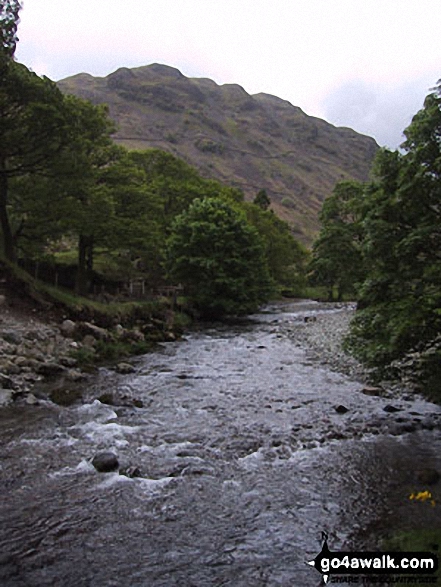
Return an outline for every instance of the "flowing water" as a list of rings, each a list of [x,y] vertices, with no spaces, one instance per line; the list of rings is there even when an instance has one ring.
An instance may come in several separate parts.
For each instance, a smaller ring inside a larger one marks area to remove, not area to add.
[[[423,489],[415,474],[423,466],[441,468],[440,408],[422,400],[388,399],[364,395],[363,385],[325,367],[290,337],[289,332],[302,327],[304,316],[330,311],[318,304],[293,304],[274,308],[241,324],[210,328],[189,334],[184,341],[164,344],[159,351],[135,360],[136,373],[121,376],[103,368],[84,388],[82,402],[66,408],[49,403],[3,409],[0,413],[0,585],[6,587],[93,587],[318,586],[321,576],[305,562],[315,557],[321,549],[321,531],[327,531],[331,550],[373,546],[392,527],[440,524],[440,507],[408,500],[411,491]],[[143,477],[133,478],[115,473],[97,473],[89,461],[97,452],[109,450],[117,454],[121,465],[137,467]],[[96,398],[112,394],[115,405],[105,405]],[[391,404],[400,411],[387,413],[383,408]],[[339,414],[334,408],[343,404],[349,411]]]

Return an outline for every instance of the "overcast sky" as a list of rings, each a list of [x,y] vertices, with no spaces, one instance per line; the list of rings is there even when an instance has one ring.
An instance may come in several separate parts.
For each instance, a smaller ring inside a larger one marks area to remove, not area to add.
[[[219,83],[238,83],[250,93],[266,92],[283,98],[300,107],[308,114],[323,118],[339,126],[347,126],[376,138],[380,145],[396,148],[403,140],[402,132],[422,105],[425,97],[441,76],[441,0],[23,0],[16,58],[38,73],[56,80],[82,72],[103,77],[120,67],[135,67],[157,62],[176,67],[189,77],[208,77]]]

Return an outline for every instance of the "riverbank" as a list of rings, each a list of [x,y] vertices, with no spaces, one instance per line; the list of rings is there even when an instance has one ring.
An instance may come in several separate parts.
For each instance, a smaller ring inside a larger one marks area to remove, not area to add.
[[[127,328],[120,324],[105,328],[91,321],[83,320],[71,320],[61,313],[40,309],[34,304],[24,304],[2,295],[0,301],[0,405],[7,405],[13,401],[20,401],[30,404],[39,402],[34,388],[55,379],[63,383],[64,389],[68,390],[87,377],[94,365],[105,362],[113,365],[113,369],[120,373],[130,373],[134,368],[127,360],[131,356],[148,352],[154,343],[176,340],[179,334],[171,311],[161,319],[155,318],[141,320]],[[305,307],[309,308],[302,320],[296,322],[295,327],[281,324],[281,332],[289,337],[295,344],[306,348],[310,358],[333,370],[370,385],[371,372],[343,350],[343,341],[355,312],[354,304],[305,302]],[[397,385],[388,383],[389,391],[397,390]],[[326,306],[328,311],[324,314],[316,310]],[[67,391],[67,400],[71,397]]]
[[[119,373],[131,373],[134,367],[126,360],[131,356],[147,352],[153,348],[157,342],[177,340],[178,334],[173,314],[165,311],[163,317],[146,317],[124,325],[115,321],[109,326],[98,325],[93,321],[71,319],[59,309],[47,308],[4,294],[0,295],[0,407],[16,402],[33,405],[38,403],[39,396],[48,394],[57,403],[68,404],[76,398],[75,389],[78,384],[86,379],[95,366],[105,363],[113,365],[113,369]],[[57,381],[57,391],[51,396],[50,384]],[[60,388],[64,390],[62,394],[58,393]]]
[[[354,303],[317,303],[318,308],[324,306],[329,309],[325,314],[313,313],[294,329],[289,331],[288,335],[298,344],[305,346],[312,357],[323,365],[380,390],[386,395],[410,399],[416,395],[420,395],[435,403],[440,404],[439,380],[435,377],[428,381],[425,368],[429,361],[433,361],[441,346],[441,338],[439,337],[427,346],[418,350],[407,354],[403,358],[392,363],[389,370],[390,378],[380,380],[378,371],[364,365],[344,350],[343,343],[349,332],[351,322],[355,315],[356,307]]]
[[[325,314],[314,313],[305,317],[304,322],[299,324],[295,330],[290,330],[289,335],[294,341],[305,346],[312,357],[331,369],[345,374],[360,381],[368,382],[370,378],[370,371],[343,350],[343,340],[349,331],[350,323],[355,313],[355,305],[347,303],[330,303],[322,304],[318,303],[318,307],[325,306],[331,310]]]

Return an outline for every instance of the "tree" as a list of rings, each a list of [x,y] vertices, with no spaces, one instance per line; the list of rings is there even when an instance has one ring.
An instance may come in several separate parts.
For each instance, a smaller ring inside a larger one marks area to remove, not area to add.
[[[217,181],[202,178],[196,170],[182,160],[169,153],[156,149],[151,149],[142,151],[131,151],[130,156],[133,163],[145,172],[147,181],[152,192],[157,195],[162,207],[162,221],[165,233],[167,232],[174,218],[186,210],[194,199],[208,197],[222,197],[237,202],[243,201],[243,194],[240,190],[223,185]]]
[[[256,310],[260,304],[267,300],[270,292],[270,282],[264,255],[264,247],[255,229],[248,224],[244,215],[235,210],[233,206],[218,198],[195,199],[186,212],[177,217],[172,226],[172,231],[167,243],[166,256],[169,275],[176,282],[182,283],[196,308],[206,317],[220,317],[226,314],[243,314]]]
[[[14,57],[17,40],[17,28],[19,20],[19,13],[21,6],[17,0],[2,0],[0,7],[0,39],[1,43],[0,50],[0,69],[6,66],[7,61],[12,59]]]
[[[74,96],[65,96],[65,104],[70,132],[70,141],[53,163],[53,171],[59,187],[59,198],[66,224],[66,229],[78,236],[78,271],[76,283],[77,293],[84,294],[88,292],[90,275],[93,268],[94,249],[99,241],[105,239],[109,231],[114,206],[112,192],[105,180],[105,175],[109,166],[117,162],[125,152],[111,141],[111,137],[114,127],[108,116],[107,106],[98,106]]]
[[[314,243],[312,257],[310,265],[310,280],[313,284],[325,286],[328,290],[328,296],[331,301],[334,296],[334,289],[337,289],[337,298],[340,300],[344,294],[355,295],[358,286],[364,275],[361,247],[362,237],[362,220],[363,185],[353,181],[345,181],[337,184],[331,196],[325,200],[320,215],[320,219],[322,226],[318,237]]]
[[[249,223],[256,228],[264,244],[266,263],[272,280],[280,290],[291,294],[300,293],[305,285],[306,266],[308,254],[306,250],[294,237],[288,224],[279,218],[270,210],[265,210],[253,203],[244,203],[240,206],[245,210]]]
[[[363,253],[367,263],[368,274],[360,293],[360,309],[355,318],[349,343],[354,352],[368,364],[384,367],[414,350],[420,349],[434,341],[441,332],[441,88],[439,85],[426,99],[422,110],[417,113],[405,133],[404,153],[382,150],[377,156],[374,169],[375,180],[366,191],[365,201]],[[441,354],[438,349],[437,361],[441,361]]]
[[[78,264],[77,289],[79,293],[86,293],[88,277],[93,267],[93,252],[96,242],[105,238],[113,212],[113,204],[111,191],[103,176],[106,169],[121,157],[123,149],[113,144],[110,136],[113,129],[105,106],[94,106],[89,102],[73,96],[62,96],[55,88],[56,104],[29,102],[22,107],[24,120],[14,120],[12,132],[16,141],[26,130],[26,117],[35,110],[46,114],[45,124],[54,126],[54,132],[49,135],[47,144],[38,145],[36,141],[45,139],[44,129],[35,131],[32,145],[29,136],[22,135],[23,146],[19,157],[9,156],[7,172],[9,176],[6,206],[7,217],[3,224],[5,251],[9,259],[14,258],[19,239],[29,242],[30,238],[36,237],[43,249],[45,239],[55,239],[62,234],[76,235],[78,242]],[[13,252],[8,254],[8,225],[11,235]],[[31,82],[38,87],[40,82],[38,77]],[[36,123],[31,120],[32,131]],[[63,129],[63,137],[57,137]],[[25,77],[29,73],[23,69]],[[52,83],[47,80],[52,91]],[[55,133],[58,140],[53,141]]]
[[[22,65],[11,61],[2,76],[2,84],[0,88],[0,223],[2,231],[4,255],[11,261],[15,261],[16,255],[15,242],[16,238],[10,220],[10,183],[14,178],[46,174],[50,164],[54,158],[71,139],[73,127],[69,123],[64,103],[64,97],[53,82],[46,78],[40,78]]]

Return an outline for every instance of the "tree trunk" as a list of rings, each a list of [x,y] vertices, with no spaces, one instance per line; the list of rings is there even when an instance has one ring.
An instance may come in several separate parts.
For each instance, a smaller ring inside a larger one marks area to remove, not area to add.
[[[16,254],[14,244],[14,240],[11,228],[7,209],[8,197],[8,179],[6,175],[5,166],[3,162],[0,162],[0,224],[2,232],[3,244],[3,251],[6,259],[14,263],[16,262]]]
[[[80,295],[88,295],[90,284],[89,280],[91,272],[93,268],[93,237],[80,234],[78,244],[78,266],[76,284],[76,293]]]

